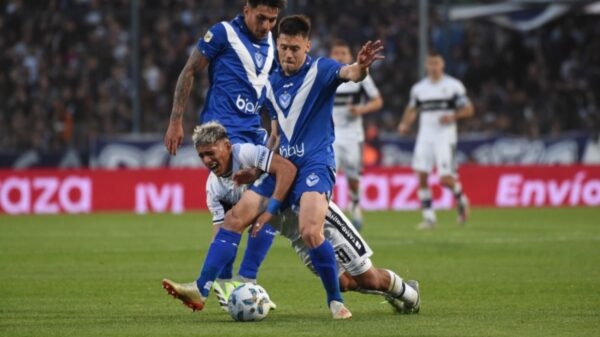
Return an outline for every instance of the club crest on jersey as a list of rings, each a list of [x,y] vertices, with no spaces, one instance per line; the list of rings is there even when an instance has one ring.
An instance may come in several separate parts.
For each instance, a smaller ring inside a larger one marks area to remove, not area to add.
[[[311,173],[306,179],[306,182],[307,186],[311,187],[315,186],[318,183],[320,179],[315,173]]]
[[[280,95],[278,100],[280,105],[283,109],[287,109],[289,106],[291,102],[291,96],[288,92],[284,92],[284,93]]]
[[[207,31],[205,35],[204,36],[204,40],[207,44],[208,43],[212,40],[213,36],[213,33],[211,31]]]
[[[255,60],[258,67],[258,68],[262,68],[264,64],[264,57],[258,50],[254,55]]]

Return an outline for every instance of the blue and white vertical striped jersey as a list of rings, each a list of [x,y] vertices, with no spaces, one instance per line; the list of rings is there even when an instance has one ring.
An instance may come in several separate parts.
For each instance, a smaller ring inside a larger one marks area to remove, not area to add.
[[[209,69],[210,86],[200,118],[200,123],[216,120],[226,128],[230,138],[248,133],[253,135],[261,126],[260,112],[264,97],[264,90],[275,56],[275,48],[273,38],[270,32],[267,37],[261,40],[255,39],[245,24],[243,16],[237,16],[233,21],[217,23],[199,40],[197,47],[202,54],[210,60]]]
[[[332,114],[336,89],[344,81],[339,78],[339,71],[343,65],[329,58],[322,58],[312,59],[309,55],[299,71],[290,76],[286,76],[281,68],[275,69],[270,77],[266,93],[266,104],[272,119],[277,119],[281,138],[280,154],[293,162],[296,166],[300,167],[316,163],[322,163],[335,169],[335,159],[332,145],[335,139],[334,128]]]

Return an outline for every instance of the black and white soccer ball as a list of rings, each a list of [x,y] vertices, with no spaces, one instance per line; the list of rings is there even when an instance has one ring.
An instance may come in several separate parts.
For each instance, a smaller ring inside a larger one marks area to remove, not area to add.
[[[228,310],[232,318],[237,321],[259,321],[264,319],[268,315],[270,308],[270,300],[268,295],[264,288],[259,285],[251,283],[244,283],[233,290],[229,297],[228,304]]]

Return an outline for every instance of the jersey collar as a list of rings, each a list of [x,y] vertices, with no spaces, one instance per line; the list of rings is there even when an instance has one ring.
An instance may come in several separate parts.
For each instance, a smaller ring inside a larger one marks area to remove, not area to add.
[[[297,72],[288,76],[284,73],[283,69],[280,69],[282,76],[287,78],[292,77],[307,70],[311,66],[313,62],[313,58],[309,55],[307,55],[307,56],[304,63]]]

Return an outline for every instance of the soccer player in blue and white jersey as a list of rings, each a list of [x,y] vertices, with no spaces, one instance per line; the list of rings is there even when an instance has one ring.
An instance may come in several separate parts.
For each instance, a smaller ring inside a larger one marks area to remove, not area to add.
[[[266,103],[272,118],[278,121],[277,135],[281,135],[280,153],[294,163],[298,169],[296,181],[286,200],[276,200],[271,196],[274,186],[274,179],[270,177],[264,180],[261,185],[254,189],[255,195],[245,194],[238,205],[247,205],[251,209],[267,197],[271,197],[268,210],[279,207],[282,203],[297,208],[299,215],[299,226],[302,239],[308,247],[311,261],[323,284],[327,294],[327,302],[334,319],[349,319],[352,315],[344,305],[337,280],[335,252],[330,242],[324,239],[323,226],[328,204],[335,182],[335,160],[333,146],[335,136],[332,116],[335,94],[338,86],[348,80],[355,82],[362,81],[368,74],[368,68],[374,61],[384,59],[379,53],[383,48],[381,41],[367,42],[358,53],[356,62],[350,65],[344,65],[327,58],[314,59],[308,55],[311,46],[310,37],[311,22],[306,16],[294,15],[283,18],[280,23],[277,44],[280,68],[276,69],[270,77],[267,87],[267,98]]]
[[[274,61],[276,52],[271,30],[275,25],[279,12],[285,6],[286,0],[248,0],[241,15],[228,22],[220,22],[210,28],[193,49],[177,81],[169,126],[164,139],[165,146],[171,155],[175,155],[183,140],[183,130],[182,121],[187,101],[193,85],[195,73],[208,69],[210,84],[203,110],[200,116],[200,124],[215,120],[225,126],[231,143],[242,143],[265,144],[266,132],[261,127],[260,112],[266,83]],[[265,230],[255,237],[249,237],[247,249],[237,277],[246,280],[256,280],[258,270],[272,243],[274,235],[272,230]],[[228,298],[227,289],[231,288],[232,271],[235,256],[226,265],[214,286],[220,298]],[[221,306],[226,305],[225,301],[220,301]]]

